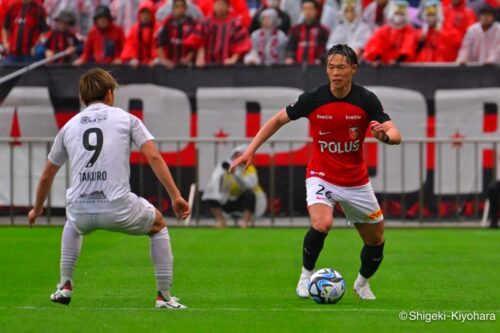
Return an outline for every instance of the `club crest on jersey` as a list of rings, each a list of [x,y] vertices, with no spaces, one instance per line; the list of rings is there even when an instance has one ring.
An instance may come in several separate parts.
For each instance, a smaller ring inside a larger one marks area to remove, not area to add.
[[[82,116],[80,120],[80,123],[86,125],[84,124],[95,123],[99,123],[103,121],[107,120],[107,113],[103,112],[99,113],[98,113],[94,116]]]
[[[351,140],[355,140],[357,139],[359,135],[359,131],[357,126],[355,127],[349,127],[349,137]]]

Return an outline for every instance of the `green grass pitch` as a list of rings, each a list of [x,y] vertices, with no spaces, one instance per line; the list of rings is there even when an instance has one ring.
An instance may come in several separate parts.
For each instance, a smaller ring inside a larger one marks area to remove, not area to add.
[[[386,231],[386,247],[384,263],[370,284],[378,298],[375,302],[356,299],[351,288],[359,266],[360,240],[354,229],[333,229],[327,240],[317,267],[334,267],[344,275],[348,287],[344,298],[336,305],[317,305],[311,300],[299,300],[294,293],[301,263],[301,246],[305,229],[275,229],[227,230],[170,228],[175,260],[173,293],[191,308],[184,311],[157,310],[153,308],[155,292],[153,269],[149,256],[149,239],[100,231],[85,237],[82,252],[74,277],[74,293],[72,302],[68,307],[51,303],[48,298],[57,284],[61,228],[39,227],[32,229],[21,227],[1,227],[0,235],[0,332],[257,332],[499,332],[499,321],[438,321],[427,323],[423,321],[403,321],[398,318],[400,311],[419,311],[427,313],[441,311],[470,311],[494,313],[500,317],[500,232],[490,230],[396,229]]]

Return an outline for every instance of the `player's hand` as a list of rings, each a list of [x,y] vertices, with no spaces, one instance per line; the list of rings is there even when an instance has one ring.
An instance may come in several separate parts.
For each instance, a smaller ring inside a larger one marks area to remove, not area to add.
[[[79,66],[83,65],[84,61],[80,58],[76,59],[73,63],[74,66]]]
[[[185,219],[191,214],[191,210],[188,203],[181,197],[179,197],[172,200],[174,214],[180,219]]]
[[[67,48],[66,51],[70,54],[71,54],[75,53],[77,49],[76,48],[75,46],[71,46]]]
[[[384,142],[385,139],[386,141],[387,135],[385,129],[383,125],[376,121],[371,121],[369,125],[370,128],[373,136],[374,137],[378,140]]]
[[[229,173],[233,173],[239,165],[244,165],[245,169],[247,169],[253,162],[254,154],[249,152],[245,151],[242,155],[233,160],[229,169]]]
[[[136,68],[138,67],[140,63],[139,59],[135,58],[134,58],[130,60],[129,63],[131,67]]]
[[[170,70],[174,68],[175,67],[175,63],[172,61],[168,59],[161,59],[160,61],[162,65],[166,68]]]
[[[35,224],[36,220],[36,218],[42,214],[43,213],[43,209],[37,210],[33,209],[31,209],[28,215],[29,225],[31,229],[34,224]]]

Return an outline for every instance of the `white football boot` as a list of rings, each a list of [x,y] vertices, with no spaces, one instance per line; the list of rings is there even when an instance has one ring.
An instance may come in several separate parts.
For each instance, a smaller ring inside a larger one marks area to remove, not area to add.
[[[356,280],[353,287],[355,293],[358,297],[359,299],[366,300],[375,300],[376,298],[372,291],[371,290],[368,282],[362,283],[361,283],[357,280]]]
[[[63,285],[59,285],[57,286],[57,290],[53,293],[52,293],[50,297],[51,301],[57,303],[65,305],[67,305],[71,302],[72,288],[71,282],[68,279]]]
[[[178,302],[179,300],[178,298],[173,296],[169,299],[165,299],[161,293],[162,292],[158,292],[158,295],[157,295],[155,307],[158,308],[177,309],[179,310],[188,308],[184,305]]]
[[[308,298],[309,296],[308,288],[308,284],[312,275],[315,271],[311,271],[304,269],[306,268],[302,268],[302,272],[301,274],[297,285],[296,290],[297,295],[301,298]]]

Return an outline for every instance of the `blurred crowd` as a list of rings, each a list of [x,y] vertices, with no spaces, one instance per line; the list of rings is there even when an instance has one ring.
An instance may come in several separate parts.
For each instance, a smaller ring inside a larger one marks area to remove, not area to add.
[[[57,58],[54,63],[70,63],[76,66],[88,63],[163,66],[170,68],[181,66],[233,65],[240,63],[252,65],[299,64],[320,64],[327,49],[335,44],[347,44],[354,49],[362,61],[375,66],[414,62],[434,62],[500,64],[500,0],[245,0],[0,0],[0,21],[2,25],[0,40],[1,61],[5,64],[26,64],[65,52],[63,57]]]

